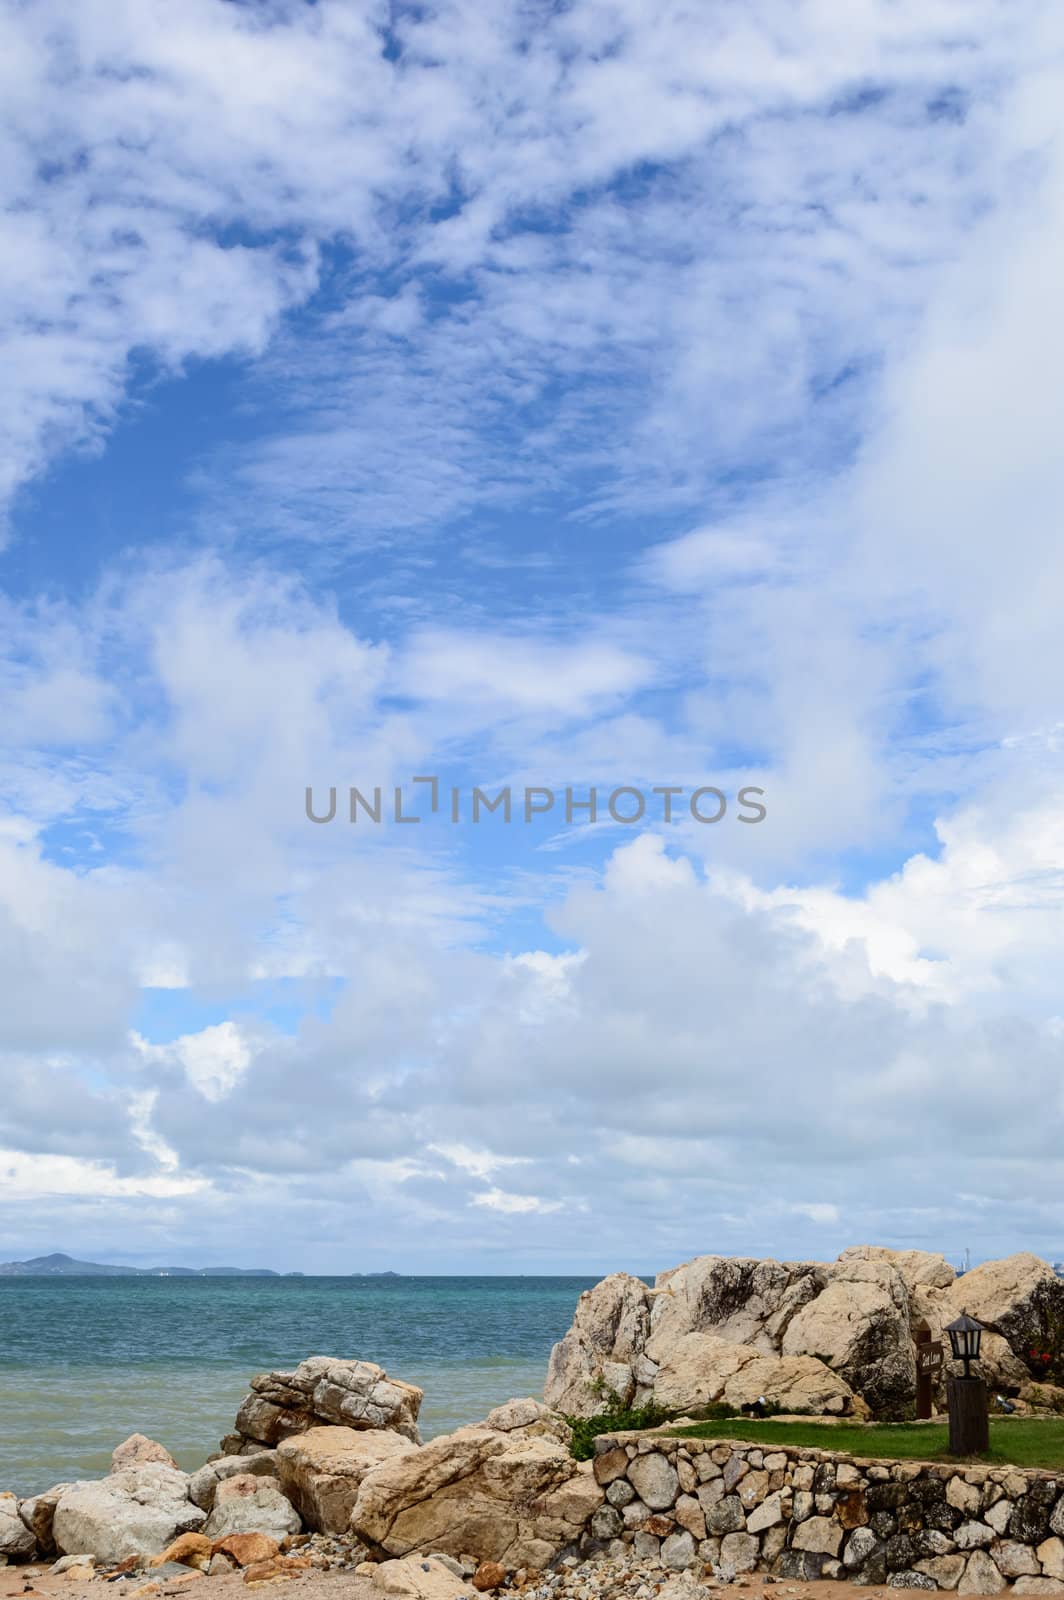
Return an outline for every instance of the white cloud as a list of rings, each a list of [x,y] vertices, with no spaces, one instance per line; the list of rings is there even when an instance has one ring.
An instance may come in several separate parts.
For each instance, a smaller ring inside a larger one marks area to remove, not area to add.
[[[495,1187],[484,1193],[474,1195],[470,1203],[475,1206],[509,1215],[527,1215],[532,1214],[547,1215],[563,1209],[563,1202],[559,1201],[547,1202],[533,1195],[515,1194]]]
[[[207,1187],[202,1180],[169,1176],[120,1177],[103,1162],[56,1156],[29,1155],[16,1149],[0,1150],[0,1169],[5,1197],[11,1201],[43,1203],[58,1199],[91,1199],[96,1202],[135,1199],[147,1201],[165,1201],[197,1195]]]
[[[0,88],[15,125],[0,276],[12,328],[0,406],[13,488],[72,445],[99,450],[144,371],[241,353],[253,438],[187,464],[201,498],[200,537],[235,554],[159,558],[77,603],[4,604],[4,817],[0,818],[0,958],[5,974],[3,1135],[14,1193],[39,1196],[33,1229],[141,1225],[152,1240],[231,1239],[238,1195],[277,1254],[345,1236],[353,1210],[404,1260],[482,1247],[599,1266],[646,1251],[642,1267],[717,1246],[794,1253],[870,1236],[943,1246],[977,1169],[984,1248],[1059,1248],[1060,1019],[1059,482],[1054,426],[1061,150],[1046,75],[1061,25],[1050,8],[875,0],[733,10],[580,2],[536,23],[506,5],[443,4],[397,21],[398,64],[383,53],[374,10],[279,4],[262,15],[215,0],[119,7],[90,0],[75,8],[12,7]],[[477,768],[476,781],[685,781],[757,775],[771,795],[764,829],[658,828],[613,851],[522,863],[465,853],[467,841],[308,827],[303,786],[395,782],[440,763]],[[230,1020],[154,1045],[128,1033],[143,982],[226,995],[275,979],[338,981],[328,1020],[309,1011],[296,1038]],[[375,564],[335,602],[321,593],[351,553],[372,550]],[[306,583],[286,571],[262,546],[301,537]],[[336,245],[358,265],[309,307]]]
[[[182,1035],[165,1045],[152,1045],[135,1032],[131,1036],[132,1044],[147,1065],[177,1065],[184,1073],[188,1081],[208,1102],[217,1103],[223,1100],[248,1071],[252,1063],[252,1048],[242,1032],[232,1021],[203,1028],[199,1033]],[[149,1121],[154,1098],[145,1107],[145,1121]]]

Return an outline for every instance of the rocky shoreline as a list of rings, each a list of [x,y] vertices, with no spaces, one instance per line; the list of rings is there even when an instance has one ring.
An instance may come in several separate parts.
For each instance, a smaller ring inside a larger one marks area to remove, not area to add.
[[[423,1392],[368,1361],[314,1355],[292,1370],[257,1374],[219,1451],[193,1473],[181,1472],[164,1446],[138,1433],[116,1448],[107,1478],[56,1485],[35,1497],[0,1494],[0,1564],[49,1562],[52,1578],[67,1583],[112,1583],[145,1597],[206,1579],[239,1577],[249,1587],[337,1571],[357,1576],[385,1594],[439,1600],[508,1588],[536,1600],[591,1600],[603,1592],[648,1596],[754,1576],[811,1582],[824,1578],[973,1593],[1064,1594],[1064,1489],[1048,1474],[866,1462],[818,1451],[681,1440],[651,1433],[597,1438],[594,1460],[576,1460],[569,1417],[588,1416],[603,1404],[653,1401],[674,1410],[766,1396],[831,1418],[895,1414],[915,1382],[913,1339],[922,1330],[937,1334],[962,1305],[986,1323],[986,1365],[1019,1409],[1064,1410],[1064,1391],[1044,1382],[1046,1329],[1064,1314],[1064,1286],[1032,1255],[988,1263],[958,1281],[942,1257],[863,1246],[828,1264],[698,1258],[659,1276],[655,1287],[617,1273],[580,1297],[572,1329],[552,1352],[543,1401],[512,1399],[480,1421],[423,1445],[417,1427]]]

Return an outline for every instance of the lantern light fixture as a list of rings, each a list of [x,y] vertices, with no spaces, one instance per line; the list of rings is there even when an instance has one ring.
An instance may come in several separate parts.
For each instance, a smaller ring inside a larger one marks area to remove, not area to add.
[[[970,1363],[974,1360],[978,1360],[983,1330],[982,1325],[968,1315],[962,1315],[946,1327],[950,1342],[953,1359],[964,1361],[964,1379],[970,1379]]]

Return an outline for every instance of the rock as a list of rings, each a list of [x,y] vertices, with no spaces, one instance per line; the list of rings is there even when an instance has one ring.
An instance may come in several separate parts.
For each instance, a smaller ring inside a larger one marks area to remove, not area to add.
[[[746,1530],[746,1519],[742,1504],[737,1494],[724,1497],[708,1507],[705,1512],[707,1534],[721,1536],[731,1532]]]
[[[916,1570],[923,1572],[934,1578],[939,1588],[946,1590],[955,1589],[965,1569],[967,1562],[963,1554],[944,1554],[923,1559],[916,1563]]]
[[[314,1428],[281,1442],[276,1451],[277,1480],[280,1488],[298,1511],[308,1526],[316,1531],[335,1534],[346,1533],[360,1483],[368,1470],[398,1455],[416,1450],[416,1445],[398,1433],[384,1430],[356,1432],[346,1427],[331,1426]]]
[[[61,1494],[54,1512],[53,1535],[56,1547],[64,1553],[89,1551],[102,1561],[120,1562],[130,1556],[151,1556],[171,1543],[179,1533],[197,1530],[205,1521],[203,1510],[193,1504],[188,1495],[189,1478],[185,1474],[158,1462],[123,1469],[98,1482],[75,1482]]]
[[[673,1505],[679,1490],[679,1480],[675,1469],[665,1456],[657,1452],[639,1456],[629,1467],[628,1476],[641,1500],[653,1510],[663,1510]]]
[[[979,1488],[966,1482],[962,1477],[956,1476],[949,1480],[946,1490],[946,1502],[970,1517],[977,1515],[980,1508],[982,1497]]]
[[[831,1265],[701,1256],[659,1275],[653,1290],[625,1274],[614,1274],[580,1297],[571,1330],[552,1352],[545,1395],[550,1405],[584,1416],[601,1409],[606,1389],[639,1403],[652,1398],[670,1411],[685,1411],[719,1401],[742,1406],[763,1394],[788,1408],[834,1414],[902,1416],[915,1394],[914,1334],[927,1331],[937,1339],[968,1295],[980,1320],[997,1319],[984,1339],[984,1372],[990,1381],[1015,1393],[1030,1376],[1018,1335],[1064,1312],[1064,1288],[1046,1264],[1026,1256],[976,1269],[958,1281],[941,1255],[860,1245],[847,1250]]]
[[[756,1571],[760,1554],[759,1541],[749,1533],[733,1532],[724,1536],[721,1542],[721,1562],[726,1564],[736,1575]]]
[[[628,1466],[627,1454],[623,1447],[616,1447],[594,1456],[593,1463],[593,1471],[596,1481],[602,1485],[606,1485],[624,1476]]]
[[[1020,1595],[1039,1595],[1060,1594],[1064,1593],[1064,1583],[1057,1579],[1046,1576],[1037,1577],[1031,1576],[1025,1576],[1017,1579],[1012,1586],[1012,1593]]]
[[[913,1250],[894,1251],[885,1247],[863,1245],[850,1247],[841,1252],[838,1261],[865,1260],[886,1262],[901,1274],[910,1293],[918,1288],[947,1289],[957,1280],[955,1270],[941,1254]]]
[[[239,1570],[239,1564],[229,1556],[221,1551],[212,1556],[207,1570],[210,1577],[224,1576]]]
[[[572,1438],[572,1429],[562,1416],[542,1402],[530,1397],[518,1399],[512,1399],[493,1409],[484,1420],[484,1425],[496,1431],[511,1433],[521,1430],[525,1434],[547,1434],[568,1445]]]
[[[854,1568],[861,1567],[876,1548],[878,1543],[876,1536],[870,1528],[862,1527],[853,1531],[846,1543],[842,1559],[845,1567]]]
[[[134,1433],[113,1450],[111,1464],[111,1473],[121,1471],[128,1467],[151,1463],[157,1463],[177,1469],[177,1463],[167,1450],[157,1442],[140,1433]]]
[[[505,1433],[476,1424],[432,1441],[416,1452],[404,1453],[371,1469],[362,1480],[351,1516],[350,1531],[390,1555],[403,1556],[416,1549],[435,1548],[457,1557],[469,1554],[481,1561],[498,1561],[511,1568],[530,1566],[543,1569],[560,1550],[580,1538],[588,1521],[605,1499],[588,1463],[575,1463],[564,1444],[554,1436],[518,1429]]]
[[[784,1355],[815,1354],[826,1361],[865,1400],[876,1416],[902,1415],[915,1391],[915,1363],[910,1325],[909,1297],[902,1274],[888,1261],[845,1256],[828,1269],[829,1279],[823,1290],[791,1319],[781,1342]]]
[[[672,1509],[672,1514],[678,1526],[690,1532],[697,1543],[702,1541],[707,1535],[704,1513],[696,1497],[689,1495],[680,1495]]]
[[[999,1535],[1004,1535],[1008,1526],[1014,1507],[1013,1503],[1006,1499],[1001,1499],[987,1509],[984,1514],[983,1519]]]
[[[252,1564],[243,1570],[243,1582],[246,1587],[254,1589],[265,1586],[293,1581],[300,1577],[303,1567],[301,1563],[296,1563],[280,1557],[270,1560]]]
[[[87,1551],[61,1556],[49,1569],[50,1575],[55,1576],[63,1575],[74,1569],[87,1569],[90,1573],[94,1570],[96,1563],[96,1557]]]
[[[150,1560],[150,1567],[155,1568],[167,1563],[177,1563],[201,1570],[206,1570],[212,1556],[212,1544],[210,1539],[201,1532],[189,1532],[180,1535],[162,1552]]]
[[[375,1586],[384,1594],[398,1597],[398,1600],[463,1600],[476,1592],[440,1562],[416,1557],[383,1561],[374,1566],[370,1575]]]
[[[827,1516],[813,1516],[796,1527],[792,1541],[792,1548],[834,1557],[838,1556],[842,1543],[844,1531],[837,1522]]]
[[[959,1549],[968,1550],[988,1547],[994,1540],[995,1536],[993,1530],[983,1522],[969,1521],[960,1525],[953,1534],[954,1541]]]
[[[1036,1553],[1043,1575],[1064,1580],[1064,1543],[1059,1537],[1053,1536],[1043,1541],[1038,1547]]]
[[[1005,1577],[1012,1578],[1030,1575],[1041,1575],[1041,1567],[1031,1546],[1014,1541],[1005,1540],[996,1542],[992,1549],[992,1556],[999,1570]]]
[[[665,1566],[677,1571],[687,1568],[695,1558],[696,1552],[695,1540],[689,1532],[685,1530],[671,1534],[663,1540],[660,1549],[660,1559]]]
[[[783,1551],[779,1558],[776,1568],[777,1576],[804,1581],[813,1581],[820,1578],[825,1562],[828,1558],[820,1554],[793,1549]],[[863,1578],[858,1581],[871,1581]]]
[[[484,1562],[479,1565],[471,1580],[473,1587],[482,1592],[501,1587],[506,1581],[506,1570],[499,1562]]]
[[[39,1554],[45,1559],[56,1554],[53,1536],[53,1524],[55,1508],[61,1495],[70,1485],[65,1483],[56,1486],[41,1494],[18,1502],[18,1513],[24,1525],[33,1533]]]
[[[385,1429],[394,1431],[416,1443],[420,1442],[416,1419],[424,1393],[417,1387],[388,1377],[386,1371],[372,1362],[316,1356],[303,1361],[291,1372],[276,1371],[256,1376],[238,1412],[234,1432],[221,1442],[224,1454],[238,1454],[250,1448],[255,1452],[322,1424],[342,1425],[356,1430]]]
[[[977,1549],[969,1556],[965,1570],[958,1584],[958,1594],[990,1595],[999,1593],[1007,1587],[1006,1582],[991,1557],[982,1549]]]
[[[748,1513],[746,1521],[747,1530],[752,1534],[759,1533],[783,1521],[784,1517],[781,1492],[777,1491],[767,1497],[760,1505]]]
[[[256,1454],[222,1456],[200,1468],[190,1477],[189,1494],[194,1503],[207,1512],[212,1508],[218,1483],[223,1480],[241,1474],[277,1477],[277,1450],[260,1450]]]
[[[914,1569],[891,1572],[887,1579],[887,1586],[897,1588],[931,1590],[937,1590],[938,1586],[934,1578]]]
[[[751,1347],[733,1343],[713,1333],[692,1333],[682,1336],[663,1358],[654,1385],[654,1399],[670,1411],[686,1410],[721,1401],[736,1407],[752,1403],[762,1396],[788,1410],[849,1414],[856,1410],[853,1392],[845,1380],[812,1355],[784,1357],[764,1354]]]
[[[824,1287],[824,1268],[814,1265],[704,1255],[657,1276],[647,1354],[659,1364],[679,1339],[689,1332],[711,1332],[732,1343],[749,1345],[767,1354],[780,1353],[780,1335],[792,1316]]]
[[[7,1561],[28,1560],[36,1554],[37,1542],[34,1533],[19,1514],[19,1505],[13,1492],[0,1493],[0,1555]]]
[[[214,1542],[231,1533],[264,1533],[279,1541],[290,1533],[299,1532],[302,1526],[299,1514],[273,1479],[247,1474],[224,1479],[217,1486],[212,1509],[202,1531]]]
[[[624,1526],[621,1514],[614,1506],[607,1504],[597,1508],[587,1528],[592,1538],[600,1540],[608,1540],[618,1536],[622,1533]]]
[[[1024,1543],[1038,1544],[1052,1531],[1052,1518],[1057,1508],[1058,1493],[1055,1482],[1044,1480],[1035,1480],[1017,1500],[1009,1520],[1008,1531],[1012,1538]]]
[[[631,1367],[635,1360],[644,1355],[649,1331],[651,1295],[644,1282],[625,1273],[614,1273],[580,1295],[569,1333],[552,1349],[543,1394],[546,1405],[569,1415],[590,1416],[602,1409],[606,1365]]]
[[[254,1532],[228,1534],[212,1541],[212,1557],[221,1555],[231,1562],[234,1568],[249,1566],[274,1559],[281,1551],[278,1542],[266,1534]]]
[[[1047,1322],[1059,1322],[1064,1313],[1064,1283],[1056,1277],[1050,1265],[1031,1253],[1020,1253],[1000,1260],[983,1263],[963,1275],[945,1294],[953,1316],[966,1313],[1006,1340],[1012,1351],[1036,1377],[1042,1373],[1039,1365],[1031,1360],[1031,1349],[1041,1349]]]
[[[1014,1352],[1005,1337],[990,1331],[984,1331],[981,1341],[979,1367],[982,1376],[992,1391],[1010,1394],[1021,1393],[1026,1398],[1032,1387],[1027,1366]]]

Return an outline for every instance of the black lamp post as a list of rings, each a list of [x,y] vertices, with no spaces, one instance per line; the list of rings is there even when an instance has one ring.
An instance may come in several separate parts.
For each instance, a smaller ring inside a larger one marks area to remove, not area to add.
[[[973,1377],[970,1370],[971,1362],[979,1358],[983,1327],[968,1315],[962,1315],[945,1328],[950,1340],[952,1358],[964,1363],[964,1377],[949,1377],[947,1384],[947,1399],[949,1415],[949,1450],[954,1455],[971,1455],[983,1453],[989,1449],[988,1413],[986,1385],[981,1377]]]

